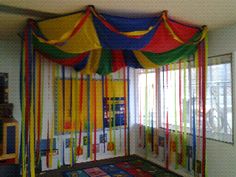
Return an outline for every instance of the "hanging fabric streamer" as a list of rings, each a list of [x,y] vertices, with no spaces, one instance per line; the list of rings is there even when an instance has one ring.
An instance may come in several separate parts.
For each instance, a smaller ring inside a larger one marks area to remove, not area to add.
[[[31,35],[30,34],[30,30],[32,29],[28,29],[26,28],[24,32],[25,40],[25,47],[26,51],[25,54],[25,98],[26,101],[25,106],[25,138],[27,157],[31,157],[30,152],[30,148],[29,139],[30,141],[29,132],[29,126],[30,122],[29,121],[31,114],[31,109],[30,105],[31,101],[31,80],[31,62],[32,56],[31,54],[32,50],[30,42],[29,44],[30,39],[29,39]],[[31,175],[32,171],[31,172],[31,167],[32,165],[30,161],[30,158],[28,158],[28,174]]]
[[[69,125],[70,124],[69,128],[70,130],[70,144],[69,142],[70,146],[70,164],[72,167],[73,163],[73,115],[74,117],[73,112],[73,80],[72,73],[72,69],[70,69],[70,93],[69,91],[70,95],[70,111],[69,113],[70,121]]]
[[[37,134],[36,151],[36,164],[40,165],[39,164],[40,160],[40,148],[41,130],[40,132],[41,128],[41,122],[40,124],[41,120],[41,58],[39,54],[38,53],[36,62],[37,68],[37,88],[36,86],[37,90],[37,121],[36,119],[37,123],[37,128],[36,126]]]
[[[107,77],[109,76],[105,76],[105,98],[104,96],[105,100],[104,104],[105,102],[105,108],[104,106],[105,110],[105,114],[106,122],[108,122],[109,130],[109,134],[110,132],[110,123],[109,118],[110,120],[109,111],[109,107],[108,92],[108,78]],[[110,138],[111,140],[111,135]],[[111,141],[110,139],[109,142]],[[107,147],[108,149],[108,144]]]
[[[25,80],[25,59],[26,59],[24,50],[22,51],[21,62],[21,75],[20,82],[21,88],[20,92],[21,104],[21,115],[22,119],[21,126],[21,130],[24,130],[22,131],[21,132],[21,150],[22,168],[22,177],[26,177],[26,156],[25,158],[26,150],[26,140],[25,133],[26,135],[25,128],[25,105],[26,102],[25,97],[25,83],[26,85]],[[23,45],[25,46],[26,41],[23,41]]]
[[[113,75],[110,75],[105,77],[105,90],[106,104],[107,108],[106,106],[106,116],[109,123],[109,141],[107,145],[107,149],[108,151],[112,151],[114,150],[114,146],[112,132],[113,131],[112,128],[112,99],[110,99],[108,93],[109,95],[109,88],[111,88],[112,76]]]
[[[201,140],[201,131],[203,120],[203,114],[202,116],[203,110],[203,104],[202,100],[203,94],[203,79],[202,64],[203,64],[201,60],[202,60],[202,48],[201,43],[198,47],[198,91],[199,96],[198,105],[199,108],[198,113],[198,160],[200,160],[202,158],[200,152],[201,149],[203,151],[201,144],[201,142],[203,146],[203,137]],[[202,165],[201,172],[203,176],[203,162],[201,162]]]
[[[37,92],[36,83],[37,85],[37,80],[36,76],[37,72],[37,62],[36,60],[37,58],[35,50],[33,50],[33,54],[32,69],[32,96],[33,98],[32,105],[33,103],[32,107],[33,111],[34,127],[34,134],[35,138],[34,140],[36,144],[37,132],[37,114],[36,110],[37,106],[37,95],[36,97]],[[36,151],[36,147],[34,145],[34,147]]]
[[[151,112],[151,151],[154,152],[154,141],[155,137],[154,130],[154,114],[155,100],[155,93],[154,84],[151,85],[151,90],[150,94],[152,94],[152,100],[151,105],[152,103]]]
[[[193,153],[192,165],[195,172],[196,166],[196,128],[195,113],[195,98],[194,96],[196,95],[193,95],[192,104],[193,111],[192,113],[193,129],[193,140],[192,138],[193,143],[192,141],[193,147],[193,152],[192,155]]]
[[[148,140],[148,134],[146,133],[148,133],[147,129],[148,125],[148,119],[147,117],[148,107],[147,103],[148,105],[148,72],[146,68],[145,73],[145,125],[144,132],[145,132],[144,136],[144,140],[145,154],[146,159],[148,155],[148,142],[147,138]]]
[[[187,85],[186,80],[187,82],[186,74],[186,70],[187,62],[185,61],[184,60],[183,65],[184,77],[183,75],[184,83],[184,90],[183,107],[183,121],[184,125],[183,130],[183,155],[182,166],[185,167],[186,167],[186,154],[187,138],[187,131],[186,133],[187,129],[187,99],[186,101],[187,93]]]
[[[151,125],[152,124],[151,121],[151,104],[152,106],[151,100],[152,102],[151,95],[151,85],[149,83],[149,74],[148,75],[148,81],[147,96],[147,151],[148,151],[147,155],[149,155],[151,151],[152,144],[151,129],[152,128]],[[148,72],[149,73],[149,69]]]
[[[127,122],[128,126],[127,124],[128,130],[128,154],[126,155],[130,155],[130,110],[129,112],[130,108],[130,85],[129,81],[130,75],[130,69],[131,68],[127,67],[127,88],[128,86],[127,91],[128,89],[127,98],[127,105],[128,103],[127,108]]]
[[[29,148],[30,158],[28,159],[31,159],[30,166],[29,165],[30,171],[30,175],[31,177],[35,177],[35,121],[35,117],[34,104],[32,103],[35,103],[34,95],[35,95],[34,78],[35,68],[34,63],[35,65],[35,57],[33,57],[33,60],[31,62],[31,81],[30,85],[31,87],[30,92],[31,90],[30,97],[30,115],[29,126],[30,132],[29,136],[30,141],[29,144]]]
[[[152,83],[151,89],[152,89],[151,93],[153,94],[152,97],[153,98],[152,105],[153,106],[151,110],[151,150],[153,153],[154,149],[154,107],[153,109],[154,105],[154,101],[155,103],[154,97],[155,99],[154,94],[154,86]]]
[[[28,135],[29,131],[28,131],[30,111],[30,96],[31,96],[30,92],[30,88],[31,86],[30,81],[31,67],[29,59],[32,59],[28,57],[30,57],[30,52],[33,50],[29,50],[30,46],[29,41],[29,29],[26,28],[24,32],[25,40],[25,49],[28,49],[25,52],[25,95],[26,99],[25,112],[25,121],[26,139],[26,145],[28,145]]]
[[[39,107],[41,107],[40,122],[40,137],[42,137],[43,121],[44,105],[44,96],[45,96],[44,92],[44,88],[45,82],[44,84],[45,71],[44,73],[45,69],[45,62],[43,61],[45,61],[43,58],[42,67],[41,69],[43,70],[41,71],[42,75],[41,78],[43,78],[41,86],[41,100],[42,98],[41,102],[41,106]],[[41,157],[41,152],[40,155]]]
[[[46,158],[46,165],[48,169],[49,167],[49,154],[50,144],[49,140],[50,142],[49,135],[49,130],[50,132],[49,127],[49,119],[47,122],[47,145]]]
[[[90,160],[93,160],[93,143],[92,145],[93,141],[92,143],[93,128],[93,119],[92,115],[93,117],[93,112],[91,111],[90,114],[90,131],[89,129],[90,133],[90,136],[88,137],[90,140]],[[93,99],[92,100],[93,88],[92,76],[91,74],[89,78],[90,88],[89,92],[90,98],[89,97],[90,101],[89,99],[90,103],[90,110],[92,110],[94,109],[93,106],[95,105],[92,105]]]
[[[22,95],[25,95],[25,73],[23,72],[25,67],[25,60],[23,59],[24,55],[24,52],[22,58],[22,63],[21,65],[22,69],[21,80],[22,89],[21,90],[22,94],[21,99],[22,97],[21,104],[21,130],[24,130],[22,131],[21,132],[21,150],[22,166],[22,177],[26,177],[26,130],[25,132],[26,128],[25,111],[26,101],[24,96]]]
[[[49,81],[52,82],[51,86],[50,90],[51,88],[51,96],[52,94],[50,101],[51,99],[51,103],[52,103],[54,108],[53,109],[54,111],[52,111],[51,116],[52,116],[51,119],[51,124],[50,141],[50,152],[49,167],[52,168],[53,164],[53,145],[54,141],[53,143],[54,135],[54,129],[55,115],[56,117],[55,110],[56,106],[57,105],[53,104],[53,100],[55,100],[55,89],[56,75],[55,77],[56,73],[56,66],[53,62],[52,65],[52,75],[51,73],[52,78],[47,78],[51,80]]]
[[[192,143],[191,140],[188,135],[187,138],[188,136],[188,145],[189,145],[187,150],[188,156],[188,171],[191,172],[192,168],[191,169],[191,164],[194,164],[190,162],[192,161],[193,162],[193,143],[194,145],[193,141],[194,137],[193,132],[193,118],[194,120],[192,107],[193,103],[193,99],[192,101],[193,97],[192,84],[192,68],[191,64],[193,63],[189,60],[188,61],[188,67],[187,65],[188,73],[188,93],[189,91],[188,98],[189,99],[188,106],[188,115],[190,118],[190,132],[192,135]]]
[[[182,74],[181,61],[179,61],[179,115],[180,121],[179,119],[180,125],[180,135],[179,133],[180,139],[180,156],[179,163],[182,164],[183,158],[183,135],[182,131],[183,133],[182,128],[183,130],[182,125],[182,121],[183,123],[182,116]]]
[[[105,87],[104,78],[106,76],[102,76],[102,103],[103,107],[102,105],[103,109],[102,108],[103,112],[103,135],[102,133],[103,144],[104,154],[106,150],[105,145],[105,121],[106,107],[106,103],[105,92],[104,94],[105,90],[104,85]]]
[[[88,75],[87,76],[87,141],[88,139],[87,146],[87,158],[91,157],[90,156],[90,139],[91,141],[90,136],[90,77],[92,76]]]
[[[202,50],[202,55],[201,59],[202,71],[202,105],[202,139],[203,139],[202,146],[202,177],[205,177],[207,175],[205,171],[206,165],[206,88],[207,70],[207,53],[205,53],[205,45],[206,41],[204,40],[203,40],[200,45]]]
[[[148,74],[147,72],[147,129],[146,133],[147,137],[147,148],[146,146],[147,155],[148,157],[152,149],[152,123],[151,121],[152,119],[151,110],[152,112],[151,108],[152,102],[151,104],[152,99],[151,96],[152,90],[151,92],[152,86],[153,85],[149,84],[149,75],[150,77],[149,72],[151,71],[147,70]]]
[[[121,128],[122,126],[121,117],[119,120],[119,147],[120,155],[122,152],[122,132]],[[121,71],[122,73],[121,69],[118,73],[118,80],[121,80]]]
[[[162,117],[164,125],[165,127],[166,125],[166,96],[165,81],[165,68],[166,67],[162,66],[162,89],[163,93],[162,104]],[[164,147],[163,154],[163,158],[162,160],[164,161],[166,157],[166,143],[163,143]],[[165,137],[165,133],[164,131],[164,135]]]
[[[203,55],[204,65],[203,71],[205,74],[203,78],[204,82],[203,86],[204,85],[203,89],[204,89],[203,103],[204,103],[203,107],[203,111],[205,111],[202,113],[206,112],[206,91],[207,87],[206,89],[207,83],[206,85],[207,80],[208,66],[208,35],[206,35],[206,36],[203,42],[204,42],[203,53],[205,54]],[[204,164],[203,165],[204,169],[205,177],[208,177],[207,166],[207,162],[206,164],[207,159],[206,148],[206,125],[205,127],[206,121],[206,114],[204,114],[203,117],[204,122],[203,123],[203,149],[202,153],[203,159]]]
[[[166,139],[166,169],[170,168],[169,167],[169,152],[170,154],[169,149],[169,115],[168,108],[168,104],[166,104],[166,129],[165,127],[166,133],[165,131]],[[166,73],[165,71],[166,75],[166,90],[167,100],[169,100],[168,97],[169,99],[168,95],[169,97],[169,84],[168,86],[169,82],[168,84],[169,80],[168,82],[169,73],[168,75],[169,70],[169,66],[167,64],[166,66]]]
[[[173,153],[175,149],[174,148],[174,141],[173,134],[171,130],[171,129],[170,127],[169,134],[169,164],[172,164],[173,160]],[[168,71],[170,72],[168,73],[169,79],[168,77],[168,95],[170,95],[172,94],[171,91],[173,87],[172,84],[172,82],[170,82],[169,81],[172,81],[173,77],[172,74],[173,76],[173,64],[169,64]],[[172,115],[171,112],[168,114]],[[170,101],[170,96],[169,97],[168,101],[169,99]],[[169,112],[169,107],[168,110]]]
[[[126,132],[127,124],[127,93],[126,95],[127,90],[125,89],[127,89],[126,84],[126,68],[123,68],[123,74],[124,90],[124,148],[125,156],[127,156],[127,140],[126,142],[127,136]]]
[[[58,84],[58,102],[57,101],[58,105],[58,110],[62,110],[62,113],[58,111],[58,118],[59,126],[58,124],[59,133],[58,137],[59,141],[59,156],[60,154],[58,161],[58,165],[60,166],[64,164],[63,157],[64,156],[63,143],[64,143],[63,138],[64,121],[63,116],[64,115],[63,110],[63,80],[62,75],[63,77],[62,67],[60,66],[58,66],[57,71],[58,78],[58,82],[59,85],[59,78],[60,78],[61,83],[59,86]],[[60,86],[60,89],[59,87]]]
[[[201,124],[202,104],[201,100],[202,96],[202,66],[201,59],[202,53],[200,45],[198,48],[198,58],[197,62],[198,60],[197,66],[198,64],[198,160],[202,159],[201,158],[200,149],[201,151],[201,136],[200,138],[201,134]]]
[[[195,64],[196,72],[195,70],[196,74],[196,100],[195,98],[196,110],[200,109],[199,108],[198,105],[199,101],[198,103],[199,90],[198,92],[199,89],[198,80],[199,82],[198,77],[199,79],[199,74],[198,69],[199,71],[198,62],[198,50],[195,54],[194,62]],[[197,143],[196,144],[196,156],[194,170],[195,176],[197,172],[197,166],[196,162],[199,157],[199,135],[197,138],[197,136],[199,132],[197,131],[199,127],[198,121],[199,117],[198,116],[199,112],[197,110],[195,113],[196,115],[195,120],[196,118],[195,122],[196,130],[196,135],[195,135]]]
[[[60,112],[59,109],[60,111],[61,97],[61,93],[59,93],[59,80],[60,66],[58,65],[56,65],[55,87],[55,98],[54,103],[56,107],[56,114],[57,112],[56,119],[57,124],[56,127],[57,125],[56,131],[57,129],[57,138],[58,146],[61,147],[61,129],[62,125]],[[58,169],[61,165],[60,158],[59,157],[57,163]]]
[[[138,92],[139,104],[139,147],[140,147],[144,146],[142,144],[142,104],[141,106],[142,102],[142,98],[141,89],[141,85],[139,82],[139,85],[138,90],[139,88]]]
[[[156,136],[155,139],[156,140],[155,145],[155,154],[158,155],[159,153],[159,144],[158,146],[159,138],[159,130],[158,123],[159,119],[158,118],[159,114],[158,116],[159,112],[159,106],[158,102],[159,98],[159,81],[158,83],[159,77],[159,70],[157,67],[155,70],[155,88],[156,88],[154,96],[156,99],[155,105],[156,111],[156,116],[155,114],[156,122],[156,126],[155,133],[156,131],[155,136]]]
[[[65,152],[64,145],[64,141],[65,127],[64,128],[65,124],[65,113],[66,115],[65,108],[65,68],[66,67],[62,66],[62,71],[61,69],[62,73],[62,96],[63,110],[63,114],[62,129],[62,145],[63,143],[62,152],[63,164],[65,164]]]
[[[111,75],[111,79],[112,95],[112,107],[111,105],[112,112],[112,116],[113,120],[112,118],[113,135],[114,150],[114,154],[116,157],[116,116],[115,112],[116,108],[115,100],[116,102],[115,95],[114,84],[113,75]]]
[[[83,125],[82,124],[83,116],[82,112],[83,104],[83,74],[81,74],[80,77],[80,91],[79,98],[80,96],[79,101],[79,137],[77,151],[77,156],[79,156],[83,154],[83,148],[81,147],[82,135],[82,129]]]
[[[96,155],[97,151],[96,147],[97,141],[96,142],[97,136],[96,134],[97,130],[97,116],[96,118],[97,114],[96,116],[97,112],[97,107],[96,102],[97,104],[96,96],[97,98],[96,91],[96,76],[94,73],[94,78],[93,83],[94,87],[93,85],[94,91],[94,96],[93,94],[94,98],[94,145],[93,149],[94,153],[94,161],[96,161]]]
[[[74,94],[73,101],[74,104],[73,105],[74,121],[74,132],[73,149],[73,163],[76,163],[77,161],[77,147],[78,129],[79,129],[78,126],[79,126],[78,119],[78,115],[79,109],[77,109],[78,107],[78,99],[79,101],[78,94],[78,73],[74,73],[73,71],[73,81],[74,85],[73,96]]]
[[[33,74],[33,100],[34,100],[33,104],[34,120],[34,127],[35,127],[34,131],[35,139],[34,138],[35,144],[35,162],[36,166],[38,164],[37,153],[38,133],[38,55],[35,51],[34,53],[33,70],[34,71]]]
[[[174,63],[174,107],[175,111],[174,109],[175,123],[175,138],[174,138],[176,150],[175,151],[175,169],[178,169],[178,164],[179,166],[178,159],[178,154],[179,146],[178,141],[179,143],[178,138],[178,132],[177,117],[177,92],[176,94],[177,90],[177,75],[176,77],[177,69],[177,63]]]
[[[38,165],[40,165],[40,156],[41,158],[40,152],[40,148],[41,130],[41,121],[42,111],[41,94],[41,61],[42,59],[39,53],[38,55],[37,53],[36,58],[36,72],[37,78],[35,78],[36,90],[36,98],[35,96],[36,104],[36,108],[35,117],[36,117],[35,121],[36,139],[36,152],[35,163]]]
[[[51,159],[50,154],[50,121],[51,117],[50,113],[49,106],[46,107],[48,107],[47,110],[47,124],[48,122],[47,129],[47,154],[46,156],[47,168],[51,168],[50,159]],[[48,72],[47,83],[48,81],[47,88],[47,104],[50,104],[50,94],[51,84],[50,86],[51,78],[51,63],[49,62],[47,62],[48,67],[47,74]]]

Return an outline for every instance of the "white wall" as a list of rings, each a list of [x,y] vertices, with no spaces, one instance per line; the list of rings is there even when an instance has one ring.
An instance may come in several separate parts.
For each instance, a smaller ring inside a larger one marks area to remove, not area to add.
[[[236,160],[236,146],[219,142],[208,140],[207,141],[207,160],[209,177],[235,177],[236,175],[236,170],[235,166]],[[236,48],[236,24],[226,27],[210,32],[209,33],[209,56],[219,55],[222,54],[229,53],[233,53],[233,92],[234,96],[233,101],[234,126],[235,128],[236,126],[236,120],[235,113],[236,107],[235,100],[236,78],[236,70],[235,72],[236,66],[236,52],[235,54]],[[236,142],[236,136],[234,136],[234,142]],[[233,133],[235,134],[235,130]]]
[[[19,78],[20,60],[20,56],[21,44],[20,39],[16,41],[0,41],[0,72],[3,72],[8,73],[9,81],[9,102],[14,104],[14,118],[19,121],[20,119],[21,121],[20,103],[19,90],[19,83],[20,85]]]

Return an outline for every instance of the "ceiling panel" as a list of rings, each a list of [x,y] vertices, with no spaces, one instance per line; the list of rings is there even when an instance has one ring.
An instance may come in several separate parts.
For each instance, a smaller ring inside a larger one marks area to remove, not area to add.
[[[21,8],[35,10],[43,12],[59,14],[63,14],[77,11],[84,10],[87,5],[94,5],[98,11],[115,15],[135,17],[144,16],[152,16],[158,14],[164,10],[168,10],[169,16],[185,23],[196,25],[207,25],[211,31],[217,28],[223,27],[227,25],[236,23],[236,0],[168,0],[162,1],[164,0],[85,0],[38,0],[1,0],[0,5],[6,5]],[[10,36],[15,34],[20,31],[25,23],[26,17],[15,15],[1,13],[0,16],[0,26],[1,24],[0,33],[0,39],[4,35],[6,36],[12,33]]]
[[[0,13],[0,39],[3,40],[14,39],[19,36],[18,35],[17,33],[21,31],[22,31],[24,25],[27,19],[28,18],[24,16],[14,15],[4,13]]]

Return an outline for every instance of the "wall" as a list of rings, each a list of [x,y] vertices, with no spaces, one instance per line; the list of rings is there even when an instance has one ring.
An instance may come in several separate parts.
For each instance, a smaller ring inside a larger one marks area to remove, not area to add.
[[[235,177],[236,175],[236,169],[234,163],[235,165],[236,159],[236,149],[235,144],[233,145],[223,143],[209,140],[207,142],[207,151],[208,165],[208,169],[209,177]],[[234,93],[233,104],[234,126],[236,128],[235,113],[236,108],[235,99],[236,79],[235,74],[236,76],[236,61],[235,63],[236,55],[236,23],[235,25],[227,26],[217,30],[210,32],[209,33],[209,56],[213,56],[221,54],[229,53],[233,53],[233,65],[232,63],[233,69],[232,67],[233,75],[233,95]],[[234,135],[234,143],[236,140]],[[235,135],[235,128],[234,129],[234,133]]]
[[[14,116],[19,122],[21,119],[20,105],[19,92],[19,79],[20,59],[20,52],[21,48],[20,39],[13,42],[14,41],[0,41],[0,72],[4,72],[8,73],[9,81],[9,98],[8,96],[9,102],[14,104]]]
[[[44,85],[44,100],[44,106],[43,111],[44,109],[42,128],[42,139],[47,140],[48,124],[47,126],[49,120],[49,130],[51,125],[50,123],[52,119],[51,115],[54,110],[53,106],[53,102],[47,99],[51,99],[50,93],[53,90],[48,89],[48,78],[49,76],[48,71],[49,71],[48,67],[48,63],[45,63],[44,70],[44,79],[43,77]],[[102,129],[97,129],[97,140],[98,148],[100,149],[96,156],[97,160],[110,158],[114,158],[116,156],[124,156],[124,130],[122,126],[120,130],[117,126],[116,133],[116,144],[115,142],[117,148],[116,155],[114,155],[114,151],[107,151],[107,143],[105,143],[105,152],[104,149],[104,144],[99,142],[99,135],[103,135]],[[57,143],[57,148],[59,151],[60,156],[55,156],[55,161],[54,165],[51,169],[57,168],[57,162],[56,158],[60,158],[60,162],[63,162],[63,141],[65,148],[67,143],[70,139],[70,135],[66,134],[68,135],[55,136]],[[134,70],[130,69],[130,107],[130,117],[133,118],[134,116],[134,95],[133,97],[134,91],[134,79],[133,73],[134,75]],[[130,154],[134,154],[135,150],[135,138],[134,123],[134,119],[130,119]],[[77,158],[77,163],[94,160],[93,159],[93,155],[91,155],[92,158],[87,158],[87,146],[83,146],[83,154]],[[64,149],[64,160],[65,164],[70,164],[70,147]],[[43,157],[42,164],[42,170],[51,170],[46,167],[46,159],[47,158]],[[116,73],[113,75],[113,79],[118,79],[118,77],[123,78],[122,69],[120,74]],[[66,68],[65,71],[65,77],[68,78],[70,77],[70,69]],[[109,142],[110,137],[108,128],[106,128],[107,142]],[[82,137],[87,136],[87,131],[84,131]],[[101,77],[97,75],[97,79],[100,81]],[[86,106],[82,108],[86,110]],[[122,82],[122,88],[123,86],[123,80]],[[88,93],[84,93],[85,96]],[[92,118],[90,116],[90,121]],[[79,134],[77,138],[79,138]],[[92,140],[93,143],[93,137]],[[98,91],[98,86],[97,89]],[[85,99],[88,97],[84,98]]]
[[[118,156],[125,156],[124,143],[124,131],[123,127],[117,127],[116,131],[116,154],[114,154],[114,151],[107,151],[107,144],[99,143],[99,136],[103,134],[102,129],[97,128],[97,137],[96,141],[98,146],[99,151],[96,156],[96,160],[111,158]],[[46,140],[48,131],[48,121],[51,122],[52,120],[50,116],[54,110],[53,103],[50,99],[51,98],[50,93],[53,91],[48,88],[48,78],[50,74],[48,74],[49,69],[48,68],[48,62],[44,67],[44,106],[43,111],[44,109],[42,128],[42,139]],[[55,136],[57,143],[57,148],[59,151],[59,156],[56,155],[54,159],[54,164],[51,169],[57,168],[57,158],[60,158],[60,162],[63,162],[63,156],[65,164],[70,165],[70,153],[71,151],[66,142],[70,142],[70,135],[66,134],[68,135]],[[130,99],[130,117],[134,118],[134,98],[133,93],[134,87],[133,70],[130,70],[130,94],[131,92]],[[134,154],[135,150],[135,142],[134,133],[135,133],[133,125],[134,125],[134,119],[130,119],[130,154]],[[91,159],[87,157],[87,145],[83,145],[83,154],[77,158],[77,163],[93,160],[93,155],[90,154]],[[51,170],[46,167],[46,157],[42,157],[42,171]],[[122,80],[123,76],[122,73],[122,69],[120,74],[116,73],[113,75],[113,79],[119,79],[118,75]],[[65,77],[68,78],[70,77],[70,69],[66,68],[65,71]],[[107,127],[105,131],[107,135],[107,142],[109,142],[110,138],[109,131]],[[82,138],[86,136],[87,138],[87,131],[84,130],[82,134]],[[101,76],[96,75],[96,79],[100,80]],[[86,93],[84,92],[85,99],[87,99]],[[83,109],[87,109],[87,106],[84,106]],[[79,134],[77,134],[77,139],[79,138]],[[95,140],[92,139],[92,145]],[[51,129],[51,125],[49,125],[49,129]],[[65,148],[63,151],[63,143]],[[123,87],[123,80],[122,82],[122,89]],[[91,116],[89,120],[93,119]],[[97,111],[100,109],[97,107]],[[97,87],[97,91],[98,89],[100,87]],[[92,132],[92,137],[94,134]],[[128,138],[127,143],[128,145]],[[49,94],[48,92],[49,89]],[[128,131],[127,134],[128,136]]]

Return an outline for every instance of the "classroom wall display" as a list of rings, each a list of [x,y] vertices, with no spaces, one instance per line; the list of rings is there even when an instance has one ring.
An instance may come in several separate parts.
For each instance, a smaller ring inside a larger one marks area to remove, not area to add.
[[[104,107],[103,108],[105,111],[104,122],[105,120],[105,127],[109,127],[110,124],[110,122],[112,127],[119,126],[125,125],[124,124],[124,97],[107,97],[103,98]]]
[[[83,108],[79,114],[79,110],[77,110],[79,115],[81,116],[82,131],[86,130],[87,126],[86,121],[86,116],[88,115],[88,111],[87,106],[88,106],[87,99],[87,79],[83,79],[83,88],[80,88],[81,80],[79,79],[75,81],[75,77],[72,81],[70,79],[66,79],[63,87],[63,83],[62,79],[58,79],[57,92],[57,99],[56,101],[58,105],[58,116],[55,120],[55,125],[59,124],[58,131],[56,126],[55,129],[55,134],[61,134],[65,132],[75,131],[76,127],[76,120],[75,116],[76,112],[75,111],[72,113],[73,106],[79,107],[82,103]],[[111,116],[112,126],[124,126],[124,83],[122,79],[116,80],[109,80],[107,84],[107,90],[109,88],[108,97],[102,97],[102,83],[101,79],[92,79],[91,82],[96,82],[96,93],[95,95],[93,91],[89,93],[92,97],[96,95],[96,124],[97,122],[96,129],[102,129],[104,125],[107,129],[109,126],[109,115]],[[78,92],[83,89],[83,95],[80,101],[79,94],[76,94],[76,84]],[[89,111],[91,112],[91,117],[93,117],[93,111]],[[73,90],[71,90],[71,83],[73,86]],[[64,118],[64,128],[62,124]],[[79,127],[77,127],[78,132]],[[90,86],[93,87],[93,85]]]

